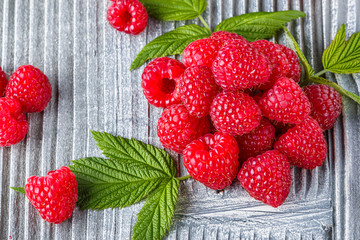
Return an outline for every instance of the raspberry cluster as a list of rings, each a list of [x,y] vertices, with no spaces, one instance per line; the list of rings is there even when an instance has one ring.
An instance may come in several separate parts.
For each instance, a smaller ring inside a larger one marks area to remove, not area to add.
[[[322,131],[332,127],[341,112],[342,102],[338,92],[326,85],[310,85],[303,90],[298,84],[301,74],[301,67],[295,52],[285,46],[265,40],[250,42],[235,33],[220,31],[212,34],[209,38],[197,40],[186,47],[183,53],[182,63],[177,60],[164,57],[153,60],[144,70],[142,77],[142,85],[145,96],[152,105],[165,108],[159,120],[157,128],[159,138],[164,147],[183,154],[184,164],[190,175],[195,179],[211,189],[222,189],[230,185],[236,177],[247,192],[254,198],[274,207],[280,206],[286,199],[290,191],[291,180],[290,165],[312,170],[326,161],[327,147]]]
[[[52,96],[52,88],[46,75],[44,74],[38,69],[30,65],[20,66],[10,77],[8,82],[5,74],[0,67],[0,142],[0,146],[10,146],[19,142],[24,139],[28,131],[28,122],[24,112],[30,113],[43,111],[46,107]]]

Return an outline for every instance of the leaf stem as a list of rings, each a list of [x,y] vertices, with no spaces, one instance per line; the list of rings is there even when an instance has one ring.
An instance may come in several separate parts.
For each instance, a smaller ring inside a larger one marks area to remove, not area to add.
[[[202,23],[210,32],[211,33],[212,32],[208,25],[204,19],[200,14],[198,17]]]
[[[320,84],[324,84],[334,88],[336,90],[342,95],[346,96],[350,98],[359,104],[360,104],[360,97],[353,93],[346,90],[339,85],[334,82],[331,81],[321,77],[311,77],[309,80],[312,82]],[[321,73],[320,71],[319,73]]]
[[[189,175],[185,175],[187,176],[178,177],[177,179],[180,181],[185,180],[191,178],[191,176]]]
[[[318,77],[326,73],[327,72],[329,71],[326,69],[323,70],[313,75],[314,77]]]

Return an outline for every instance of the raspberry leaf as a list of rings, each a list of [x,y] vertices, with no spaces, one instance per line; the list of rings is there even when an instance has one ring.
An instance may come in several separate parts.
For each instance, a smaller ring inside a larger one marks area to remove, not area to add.
[[[325,70],[335,73],[345,74],[354,73],[360,72],[360,32],[353,34],[346,42],[345,37],[345,24],[342,24],[338,32],[328,48],[324,51],[322,59]]]
[[[122,207],[129,206],[140,201],[156,187],[164,178],[168,177],[161,172],[154,170],[149,170],[146,166],[135,163],[122,162],[121,160],[94,158],[86,158],[73,161],[74,165],[70,166],[69,167],[76,176],[78,183],[79,200],[78,200],[77,204],[82,209],[99,209]]]
[[[25,194],[25,189],[22,187],[10,187],[12,190]]]
[[[295,49],[296,52],[301,62],[304,67],[306,74],[307,78],[308,78],[314,74],[315,72],[312,67],[307,60],[305,56],[301,50],[298,44],[288,29],[284,26],[283,29],[286,35],[286,37],[290,46],[291,49]]]
[[[93,136],[97,143],[98,147],[102,150],[104,155],[111,159],[120,161],[125,164],[132,164],[141,167],[146,168],[150,171],[154,171],[159,172],[165,177],[174,177],[176,173],[176,169],[172,160],[170,156],[166,151],[157,148],[153,146],[134,139],[128,139],[117,136],[114,136],[108,133],[92,131]]]
[[[162,239],[170,227],[171,220],[174,215],[176,205],[178,196],[179,180],[174,178],[168,178],[170,179],[163,180],[159,186],[149,195],[143,207],[138,215],[137,221],[134,227],[132,240],[153,239]]]
[[[174,21],[172,20],[178,21],[194,19],[203,13],[206,8],[207,4],[206,0],[140,0],[144,5],[149,15],[157,19],[165,21]]]
[[[135,69],[139,67],[148,60],[152,58],[161,57],[170,55],[181,54],[188,44],[196,40],[208,37],[211,35],[210,31],[206,28],[192,24],[179,27],[172,31],[166,33],[156,38],[146,45],[140,52],[132,63],[131,66],[131,70]]]
[[[222,31],[234,32],[244,37],[250,41],[254,41],[260,39],[269,38],[273,36],[276,31],[280,30],[285,23],[289,22],[293,19],[300,17],[304,17],[307,15],[305,13],[300,11],[294,10],[286,10],[288,11],[270,12],[259,12],[249,13],[229,18],[219,23],[213,32]]]

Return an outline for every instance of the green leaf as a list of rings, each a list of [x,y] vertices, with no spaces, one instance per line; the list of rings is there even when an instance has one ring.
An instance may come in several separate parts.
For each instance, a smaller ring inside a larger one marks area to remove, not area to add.
[[[244,37],[250,41],[272,37],[276,31],[280,30],[285,23],[289,22],[293,19],[300,17],[304,17],[307,15],[305,13],[300,11],[294,10],[286,10],[288,11],[270,12],[259,12],[249,13],[227,19],[221,22],[216,26],[215,31],[223,31],[234,32]]]
[[[164,236],[170,227],[171,220],[174,215],[176,205],[178,196],[179,181],[175,178],[171,178],[163,181],[158,187],[158,188],[149,195],[143,207],[138,215],[137,221],[134,227],[132,240],[161,240]]]
[[[171,177],[175,176],[176,172],[176,169],[172,160],[170,156],[166,151],[157,148],[153,146],[134,139],[128,139],[117,136],[114,136],[108,133],[92,131],[93,137],[96,141],[98,146],[102,150],[104,155],[111,159],[115,159],[120,161],[125,164],[133,164],[134,166],[146,168],[152,171],[156,171],[161,172],[164,176]]]
[[[290,44],[290,48],[295,49],[296,52],[300,60],[304,67],[307,77],[308,78],[314,74],[315,72],[312,67],[308,62],[305,56],[301,50],[298,44],[288,29],[284,26],[283,29],[285,33],[289,44]]]
[[[360,32],[355,33],[345,42],[345,25],[343,24],[328,48],[324,51],[322,59],[324,68],[329,71],[335,73],[345,74],[354,73],[360,72]]]
[[[173,20],[178,21],[194,19],[203,13],[207,5],[206,0],[140,0],[144,5],[149,15],[157,19],[165,21],[171,21]]]
[[[181,54],[186,47],[188,45],[192,42],[199,39],[205,38],[210,36],[210,31],[205,28],[192,24],[179,27],[172,31],[166,33],[156,38],[146,45],[140,52],[132,63],[131,66],[131,70],[135,69],[139,67],[148,60],[152,58],[161,57],[170,55]]]
[[[11,189],[21,193],[25,194],[25,189],[22,187],[10,187]]]
[[[121,207],[125,207],[134,204],[141,200],[158,185],[163,179],[169,177],[162,172],[154,170],[150,170],[143,165],[139,165],[130,163],[125,163],[118,160],[97,158],[86,158],[73,161],[74,165],[68,166],[76,176],[78,184],[78,191],[79,199],[77,203],[81,209],[100,209]]]

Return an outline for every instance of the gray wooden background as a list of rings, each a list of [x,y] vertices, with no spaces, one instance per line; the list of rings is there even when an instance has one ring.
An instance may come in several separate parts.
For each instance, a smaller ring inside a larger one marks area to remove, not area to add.
[[[184,24],[184,22],[160,22],[151,18],[146,30],[138,36],[131,36],[116,31],[106,22],[106,10],[111,1],[101,0],[0,0],[0,64],[9,76],[19,65],[30,64],[40,68],[49,78],[53,87],[53,98],[44,112],[28,114],[30,129],[25,140],[14,146],[0,149],[0,239],[15,239],[130,239],[132,228],[136,221],[136,215],[143,203],[126,208],[101,211],[76,211],[71,219],[59,225],[51,225],[42,220],[24,195],[9,190],[8,186],[23,186],[30,175],[45,175],[48,171],[69,164],[71,160],[87,156],[102,156],[90,134],[90,130],[105,131],[127,137],[131,137],[160,146],[156,133],[156,122],[162,111],[149,105],[142,93],[140,84],[143,67],[130,73],[130,63],[145,44],[161,34]],[[188,180],[180,185],[180,196],[174,221],[167,239],[352,239],[360,239],[360,191],[359,106],[345,97],[343,112],[334,129],[326,133],[329,149],[328,158],[324,165],[312,171],[294,168],[292,172],[294,179],[290,195],[284,205],[275,209],[254,200],[235,182],[230,188],[219,192],[208,189],[192,180]],[[288,0],[245,1],[241,0],[209,0],[204,17],[213,28],[223,19],[248,12],[295,9],[304,11],[308,17],[293,22],[289,27],[299,42],[307,58],[317,71],[321,71],[321,55],[342,23],[346,23],[347,35],[360,30],[360,0],[354,0]],[[359,95],[360,74],[338,76],[328,73],[327,77]],[[171,153],[178,165],[179,175],[186,175],[181,156]],[[284,44],[284,39],[281,35],[275,39]]]

